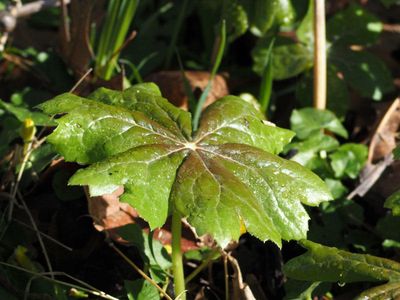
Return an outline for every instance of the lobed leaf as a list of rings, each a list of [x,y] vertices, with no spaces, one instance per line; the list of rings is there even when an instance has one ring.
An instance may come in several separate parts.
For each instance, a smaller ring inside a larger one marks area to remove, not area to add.
[[[237,97],[228,96],[221,99],[207,109],[203,114],[199,128],[194,137],[195,143],[201,145],[205,144],[210,145],[215,145],[229,143],[234,143],[238,142],[259,148],[270,153],[277,154],[281,152],[284,146],[288,144],[295,134],[292,131],[263,123],[264,118],[261,112],[256,109],[253,105]]]
[[[88,98],[112,105],[119,106],[132,110],[142,112],[149,118],[165,127],[179,137],[190,138],[192,129],[191,128],[191,117],[189,113],[178,108],[173,105],[166,99],[162,97],[158,86],[153,83],[144,83],[142,84],[133,86],[121,92],[104,88],[100,88],[91,94]]]
[[[103,188],[106,186],[117,187],[123,185],[125,190],[120,200],[128,203],[137,209],[139,213],[145,220],[149,222],[151,228],[161,227],[164,223],[168,215],[169,205],[168,207],[170,190],[175,179],[175,174],[184,157],[183,149],[168,145],[158,144],[154,144],[135,147],[120,154],[91,165],[88,168],[79,170],[70,180],[69,184],[74,185],[88,185],[92,188],[97,189]]]
[[[332,247],[327,247],[304,239],[300,244],[308,250],[306,253],[287,262],[284,267],[284,271],[287,276],[299,280],[333,282],[340,282],[377,281],[387,281],[394,282],[400,280],[400,263],[391,260],[370,255],[360,254],[355,254]]]
[[[164,127],[145,116],[142,112],[132,111],[120,106],[113,106],[90,100],[66,93],[59,96],[39,106],[44,112],[51,114],[67,114],[56,120],[58,125],[55,131],[48,137],[48,141],[55,145],[55,149],[64,156],[66,161],[75,161],[82,164],[93,163],[122,152],[134,147],[150,144],[169,144],[173,145],[178,143],[184,141],[184,137],[175,135]]]
[[[199,234],[210,233],[223,246],[233,239],[239,239],[241,219],[249,232],[263,240],[269,239],[281,246],[281,239],[300,239],[306,237],[309,217],[301,203],[314,206],[332,198],[325,183],[309,170],[294,162],[288,161],[276,156],[293,137],[293,132],[265,124],[261,113],[250,104],[236,97],[226,97],[214,103],[204,112],[198,131],[189,137],[190,128],[185,125],[190,120],[189,115],[165,102],[155,85],[144,84],[135,86],[123,92],[100,89],[90,96],[93,100],[78,97],[71,94],[64,94],[40,106],[47,114],[63,114],[57,121],[58,126],[48,139],[67,160],[92,165],[78,171],[70,180],[71,185],[88,185],[92,195],[112,191],[123,184],[125,193],[120,198],[136,208],[141,216],[154,228],[162,226],[171,210],[178,209],[196,229]]]
[[[271,240],[281,246],[281,239],[299,239],[306,236],[309,217],[300,202],[314,206],[323,201],[331,200],[324,183],[315,175],[298,164],[242,144],[225,144],[220,146],[203,146],[197,152],[190,155],[178,172],[172,198],[176,204],[179,211],[188,216],[189,223],[195,226],[199,234],[213,232],[216,239],[223,244],[230,242],[224,238],[232,235],[236,240],[240,234],[240,219],[242,219],[248,231],[262,240]],[[326,192],[315,192],[325,190]],[[219,220],[214,222],[209,220]]]

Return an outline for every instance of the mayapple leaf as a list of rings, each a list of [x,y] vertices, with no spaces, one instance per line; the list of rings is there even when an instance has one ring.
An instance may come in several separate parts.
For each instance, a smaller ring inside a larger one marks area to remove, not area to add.
[[[49,114],[58,114],[67,113],[67,115],[57,120],[58,126],[53,134],[48,137],[48,141],[55,145],[57,151],[63,155],[66,161],[74,161],[84,164],[95,162],[137,146],[152,144],[175,144],[185,142],[184,136],[177,136],[165,127],[151,120],[145,115],[138,111],[132,111],[126,108],[104,104],[94,100],[90,100],[66,93],[59,96],[39,106],[43,111]]]
[[[79,170],[70,180],[70,185],[108,186],[106,185],[120,186],[124,186],[125,191],[120,199],[131,204],[135,207],[143,218],[148,221],[152,228],[161,227],[164,223],[168,215],[168,203],[170,190],[175,179],[175,173],[182,161],[185,153],[185,148],[161,144],[154,144],[136,147],[92,165],[88,168]]]
[[[298,280],[332,282],[339,282],[344,283],[364,281],[384,281],[395,282],[400,280],[400,263],[387,259],[365,254],[355,254],[332,247],[328,247],[306,240],[302,240],[300,244],[308,250],[306,253],[287,262],[284,267],[284,271],[287,276]]]
[[[144,84],[134,86],[122,92],[108,89],[106,88],[100,88],[91,94],[88,98],[108,104],[124,107],[131,110],[143,112],[146,116],[167,128],[176,135],[182,137],[182,132],[186,139],[191,136],[191,117],[189,113],[178,108],[173,105],[166,99],[162,97],[158,86],[153,83],[142,83]]]
[[[327,110],[319,110],[312,108],[305,108],[293,111],[290,120],[292,130],[296,131],[296,136],[300,139],[305,139],[315,133],[320,131],[322,129],[326,129],[342,137],[347,138],[348,134],[346,130],[343,126],[338,118],[331,112]]]
[[[275,154],[280,153],[285,145],[287,145],[295,134],[289,130],[273,126],[267,123],[260,122],[263,118],[262,113],[254,107],[251,103],[245,102],[240,98],[232,96],[227,96],[216,102],[210,110],[206,110],[203,114],[199,128],[194,138],[196,143],[215,145],[229,143],[236,143],[238,142],[260,148],[265,151]]]
[[[317,206],[320,202],[332,199],[326,184],[309,170],[296,163],[276,156],[293,137],[293,132],[270,125],[263,120],[263,115],[252,105],[239,98],[231,96],[223,98],[210,105],[203,114],[198,131],[191,135],[189,114],[167,103],[154,85],[140,84],[122,92],[100,89],[90,96],[92,100],[68,94],[64,94],[39,106],[47,113],[61,115],[57,120],[58,126],[47,139],[69,161],[76,161],[90,166],[77,172],[70,180],[71,185],[88,185],[90,191],[111,190],[124,185],[124,193],[120,199],[136,208],[141,216],[154,228],[162,226],[171,210],[177,209],[200,234],[210,233],[223,246],[233,239],[239,239],[241,222],[245,224],[247,231],[263,240],[271,240],[281,246],[281,240],[306,238],[309,218],[302,204]]]
[[[396,191],[396,192],[392,194],[389,198],[387,198],[384,204],[384,207],[392,210],[392,214],[395,216],[400,216],[400,191]]]

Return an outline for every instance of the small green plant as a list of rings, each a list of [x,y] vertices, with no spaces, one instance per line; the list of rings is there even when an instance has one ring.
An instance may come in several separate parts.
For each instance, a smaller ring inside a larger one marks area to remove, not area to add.
[[[395,261],[370,255],[352,253],[338,249],[334,247],[328,247],[305,240],[300,242],[302,246],[308,250],[306,253],[287,262],[284,268],[286,275],[294,279],[315,282],[330,282],[342,284],[354,282],[361,282],[365,281],[378,282],[388,282],[384,284],[365,291],[356,298],[357,300],[378,299],[396,300],[400,295],[400,264]]]
[[[110,80],[116,67],[117,61],[122,48],[131,23],[135,14],[138,2],[137,0],[110,0],[108,4],[107,14],[103,28],[100,34],[99,40],[96,53],[95,74],[101,78],[106,80]]]
[[[364,144],[348,143],[341,144],[333,135],[334,134],[344,139],[348,139],[348,133],[335,114],[328,110],[319,110],[312,108],[304,108],[293,111],[290,120],[291,128],[296,134],[295,139],[285,147],[284,152],[289,155],[290,153],[290,159],[299,163],[316,173],[324,180],[330,188],[331,192],[335,199],[345,196],[347,190],[342,181],[349,179],[356,179],[367,161],[368,149]]]
[[[58,127],[47,139],[65,159],[90,166],[77,172],[70,180],[71,185],[87,185],[92,195],[110,193],[120,186],[124,186],[125,192],[120,198],[134,207],[153,229],[163,225],[168,215],[172,215],[172,265],[175,287],[175,295],[185,299],[185,291],[182,256],[180,248],[181,218],[185,217],[199,235],[210,233],[222,248],[239,237],[242,221],[249,233],[264,241],[269,239],[281,247],[281,240],[306,239],[309,218],[302,204],[317,206],[323,201],[331,200],[331,196],[324,182],[310,171],[297,163],[276,156],[295,134],[291,131],[272,126],[263,122],[263,115],[252,105],[239,98],[230,96],[220,99],[205,110],[200,120],[198,130],[192,133],[191,114],[175,107],[162,97],[158,88],[152,83],[136,85],[122,92],[101,88],[85,99],[67,92],[39,106],[44,112],[51,115],[63,115],[57,119]]]

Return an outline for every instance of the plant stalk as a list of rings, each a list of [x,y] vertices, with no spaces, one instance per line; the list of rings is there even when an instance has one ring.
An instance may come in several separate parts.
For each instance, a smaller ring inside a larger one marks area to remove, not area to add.
[[[220,30],[220,36],[216,39],[217,43],[217,48],[215,60],[213,59],[214,63],[211,72],[210,78],[208,83],[206,87],[202,93],[193,113],[193,117],[192,126],[194,131],[198,130],[199,122],[202,110],[207,98],[208,94],[212,87],[212,83],[216,75],[222,60],[226,45],[226,24],[225,20],[222,20]]]
[[[182,229],[181,216],[179,212],[174,209],[172,216],[172,226],[171,230],[172,234],[172,268],[174,279],[174,290],[176,299],[182,300],[186,300],[185,287],[185,282],[183,264],[183,260],[181,248],[181,239]]]
[[[322,110],[326,109],[327,85],[327,72],[326,49],[325,8],[325,0],[314,0],[314,58],[314,108]]]

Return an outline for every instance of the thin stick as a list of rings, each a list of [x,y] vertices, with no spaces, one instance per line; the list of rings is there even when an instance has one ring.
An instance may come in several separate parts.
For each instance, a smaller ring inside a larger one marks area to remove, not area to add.
[[[10,222],[12,218],[14,206],[16,203],[16,197],[19,185],[24,171],[29,158],[32,151],[32,145],[33,141],[30,141],[27,146],[27,149],[22,161],[19,172],[18,172],[16,180],[12,188],[11,195],[11,199],[9,208],[8,213],[8,221]]]
[[[223,258],[224,270],[225,292],[225,299],[228,300],[229,300],[229,280],[228,263],[227,265],[228,259],[228,254],[224,253]]]
[[[185,282],[186,284],[192,280],[194,278],[204,269],[209,265],[212,260],[216,259],[216,254],[219,253],[219,249],[213,249],[209,254],[205,260],[190,274],[186,277]]]
[[[99,72],[103,70],[106,66],[112,62],[115,58],[117,56],[128,46],[131,41],[133,41],[137,34],[137,32],[136,31],[132,31],[128,37],[122,45],[116,49],[114,53],[107,59],[103,66],[99,68]]]
[[[40,234],[39,230],[33,217],[22,196],[19,192],[20,203],[21,202],[25,211],[29,218],[33,228],[36,234],[40,245],[42,249],[43,255],[45,259],[48,269],[52,274],[53,270],[47,250],[45,246],[41,235]],[[51,278],[54,279],[54,275],[50,274]]]
[[[73,249],[67,246],[50,236],[40,231],[38,231],[39,234],[50,241],[65,249],[69,251],[73,251]],[[36,230],[29,225],[19,220],[15,219],[14,218],[14,222],[15,222],[27,228],[35,231]]]
[[[82,75],[82,76],[77,82],[70,90],[69,92],[72,93],[76,90],[83,81],[93,70],[91,67],[86,73]]]
[[[327,82],[327,74],[326,51],[326,40],[325,17],[325,0],[315,0],[314,11],[314,63],[314,108],[322,110],[326,109]]]
[[[87,72],[84,74],[82,76],[69,91],[69,93],[73,93],[79,86],[83,81],[93,70],[93,68],[89,68]],[[45,142],[47,136],[42,138],[41,140],[41,138],[45,131],[47,127],[45,126],[44,126],[37,135],[37,141],[34,146],[35,149]],[[52,115],[49,121],[51,121],[54,119],[55,115]]]
[[[45,275],[50,275],[50,272],[38,273],[7,263],[3,262],[0,261],[0,265],[3,265],[21,271],[31,274],[46,280],[66,286],[73,288],[79,289],[83,291],[102,298],[110,300],[118,300],[118,299],[99,290],[94,288],[92,290],[73,284],[59,280],[55,279],[51,279]],[[92,288],[90,285],[65,273],[61,272],[52,272],[53,276],[62,275],[60,276],[65,276],[80,283],[90,287]]]
[[[131,266],[147,281],[155,287],[163,296],[169,300],[173,300],[158,284],[145,273],[131,260],[121,251],[112,243],[109,243],[109,246],[120,256]]]

